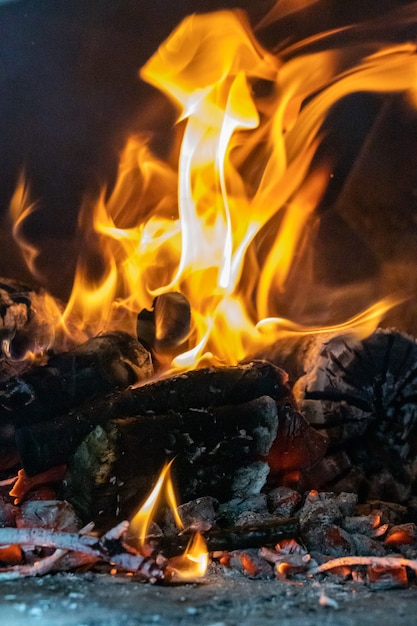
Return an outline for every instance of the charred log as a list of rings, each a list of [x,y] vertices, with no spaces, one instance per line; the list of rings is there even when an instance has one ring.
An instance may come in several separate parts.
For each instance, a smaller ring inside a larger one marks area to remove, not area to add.
[[[259,492],[265,482],[269,469],[265,459],[276,436],[278,420],[276,401],[268,397],[262,397],[243,404],[173,412],[162,415],[144,415],[121,419],[113,419],[95,429],[81,444],[71,459],[63,490],[65,498],[73,504],[82,519],[92,519],[111,522],[120,515],[124,518],[131,516],[148,494],[150,486],[155,482],[164,464],[175,457],[175,475],[178,491],[185,500],[206,496],[211,496],[223,502],[238,495]]]
[[[320,344],[319,338],[314,342],[309,341],[309,346],[305,360],[305,374],[295,385],[294,392],[299,401],[301,410],[313,427],[326,435],[329,441],[329,451],[333,458],[339,458],[341,449],[350,461],[344,463],[344,470],[350,465],[355,476],[356,485],[365,495],[388,500],[404,501],[410,496],[412,487],[416,480],[414,462],[417,456],[417,344],[413,338],[394,330],[378,330],[364,340],[357,340],[351,336],[334,337]],[[334,467],[333,485],[337,476],[337,467]],[[320,481],[313,486],[321,486]],[[361,478],[358,484],[358,471]]]
[[[8,280],[0,279],[0,336],[3,341],[11,337],[17,332],[22,330],[30,321],[34,315],[34,311],[32,307],[32,293],[28,288]]]
[[[22,464],[29,476],[45,470],[52,466],[67,462],[83,439],[99,425],[105,425],[112,419],[151,415],[155,416],[217,406],[236,405],[264,396],[268,396],[281,403],[292,403],[292,396],[286,378],[285,372],[269,363],[258,361],[243,366],[216,368],[206,368],[190,372],[135,388],[113,393],[100,401],[51,420],[46,424],[23,425],[16,433],[16,440]]]
[[[121,389],[152,376],[153,372],[149,352],[129,334],[122,332],[112,332],[92,338],[71,351],[50,356],[47,364],[34,366],[20,376],[16,376],[3,383],[0,388],[0,423],[10,423],[17,427],[22,424],[48,420],[80,404],[88,398],[105,394],[115,389]]]

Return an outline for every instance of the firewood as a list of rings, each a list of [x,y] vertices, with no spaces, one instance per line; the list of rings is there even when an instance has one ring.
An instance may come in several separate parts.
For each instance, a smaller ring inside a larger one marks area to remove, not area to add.
[[[128,522],[122,522],[99,538],[87,533],[91,531],[91,524],[77,533],[56,532],[42,528],[21,529],[11,528],[0,528],[0,545],[17,544],[15,545],[55,549],[55,554],[40,560],[38,566],[17,566],[0,570],[0,580],[5,580],[42,574],[46,573],[55,567],[57,562],[69,551],[87,556],[89,562],[102,561],[109,562],[152,582],[164,579],[164,570],[152,559],[141,555],[137,551],[123,543],[122,539],[128,527]]]
[[[415,439],[417,420],[416,387],[417,379],[417,345],[414,339],[400,332],[389,330],[378,330],[362,341],[356,341],[352,337],[333,339],[324,345],[317,356],[315,364],[296,385],[303,389],[302,409],[307,418],[315,427],[325,431],[334,447],[343,447],[350,459],[353,468],[359,469],[363,476],[362,493],[372,493],[372,497],[400,502],[409,498],[411,485],[415,480],[413,462],[417,454]]]
[[[292,403],[292,397],[285,372],[269,363],[261,361],[255,361],[246,365],[231,367],[207,368],[186,373],[135,388],[113,393],[104,399],[51,420],[46,424],[23,425],[16,433],[16,441],[23,467],[29,476],[46,470],[54,465],[58,465],[67,461],[84,438],[99,425],[104,425],[112,419],[140,416],[163,416],[166,428],[170,428],[168,413],[186,411],[211,407],[241,404],[263,396],[268,396],[281,403]]]
[[[22,424],[45,421],[78,405],[88,398],[105,394],[115,389],[125,388],[141,380],[152,377],[153,371],[149,352],[135,339],[126,332],[111,332],[92,338],[70,351],[50,356],[46,365],[38,365],[31,368],[20,376],[13,377],[0,385],[0,424],[8,423],[17,427]]]
[[[71,553],[79,558],[71,560],[70,566],[68,566],[68,561],[63,565],[64,558],[69,554],[67,550],[57,549],[50,555],[39,559],[34,564],[14,565],[4,568],[0,568],[0,581],[13,580],[30,577],[46,575],[52,572],[60,571],[64,571],[85,565],[90,565],[96,563],[98,559],[93,556],[80,553]]]
[[[386,568],[393,568],[406,567],[417,573],[417,559],[407,559],[400,556],[386,556],[382,557],[368,556],[350,556],[332,559],[316,567],[311,568],[308,573],[312,576],[321,573],[329,571],[333,569],[345,566],[351,567],[360,566],[366,566]]]
[[[164,464],[175,456],[175,481],[178,492],[185,501],[204,496],[211,496],[223,502],[238,495],[259,492],[265,482],[269,469],[265,459],[276,436],[278,420],[276,402],[267,396],[240,405],[174,412],[161,415],[144,415],[121,419],[113,419],[98,427],[82,442],[69,462],[69,469],[63,484],[63,497],[71,502],[82,519],[93,519],[105,527],[119,516],[130,517],[148,494],[150,485],[155,482]]]
[[[363,340],[356,339],[354,335],[321,334],[284,340],[273,347],[269,355],[285,367],[291,380],[296,381],[293,390],[300,411],[312,427],[328,439],[328,450],[322,462],[304,474],[297,486],[305,489],[334,487],[339,480],[341,489],[358,491],[363,499],[371,495],[376,499],[404,502],[410,497],[412,485],[416,479],[413,461],[417,455],[416,437],[417,421],[416,385],[417,381],[417,344],[414,338],[395,330],[379,329]]]

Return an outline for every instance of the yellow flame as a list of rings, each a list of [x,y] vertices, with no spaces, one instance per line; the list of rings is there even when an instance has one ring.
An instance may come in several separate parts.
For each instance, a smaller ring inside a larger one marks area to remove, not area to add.
[[[318,332],[317,326],[302,325],[281,318],[280,303],[286,294],[292,295],[297,284],[302,291],[307,270],[302,252],[307,248],[318,219],[316,209],[327,187],[333,164],[316,158],[327,116],[336,103],[352,92],[405,92],[411,102],[416,102],[417,57],[415,44],[377,46],[358,43],[348,50],[335,44],[329,33],[315,36],[321,43],[329,36],[329,49],[311,53],[308,47],[313,39],[293,45],[291,55],[273,55],[257,42],[242,12],[224,11],[186,17],[141,70],[140,76],[167,95],[178,109],[177,137],[182,145],[165,163],[151,154],[146,137],[130,137],[121,158],[117,181],[110,194],[104,190],[97,200],[86,199],[80,213],[80,232],[84,242],[74,282],[73,294],[57,324],[71,334],[78,323],[80,337],[115,328],[135,332],[137,312],[150,307],[156,295],[179,290],[191,303],[192,323],[188,351],[176,357],[171,366],[179,368],[195,367],[204,362],[235,363],[276,340],[284,332]],[[327,328],[364,334],[371,332],[399,298],[388,296],[342,324],[335,324],[326,300],[322,305]],[[21,179],[10,207],[15,225],[14,232],[30,267],[36,272],[37,251],[21,238],[22,224],[34,210]],[[319,0],[286,0],[278,3],[266,20],[273,20],[319,2]],[[257,87],[261,82],[270,86],[265,95],[258,95]]]
[[[401,303],[405,300],[405,296],[398,295],[384,298],[374,304],[367,309],[355,315],[342,323],[323,327],[306,327],[282,318],[265,318],[258,323],[257,327],[260,332],[269,336],[275,332],[280,336],[293,335],[311,335],[323,333],[329,333],[340,334],[351,333],[356,335],[360,339],[366,338],[376,327],[385,314],[394,306]]]
[[[184,554],[180,556],[170,559],[170,569],[174,572],[176,576],[182,579],[193,579],[204,576],[207,570],[209,560],[208,557],[207,547],[204,539],[200,533],[196,533],[192,538],[189,543]]]
[[[134,535],[139,537],[139,544],[144,547],[149,527],[161,502],[162,497],[165,496],[167,502],[174,516],[175,521],[178,527],[182,529],[183,525],[177,510],[177,505],[174,491],[170,474],[170,469],[172,464],[171,460],[163,469],[160,474],[155,486],[142,506],[132,519],[130,523],[130,530]]]
[[[155,486],[144,503],[133,517],[130,523],[129,534],[138,537],[138,543],[141,548],[145,547],[150,525],[154,518],[158,508],[162,504],[164,497],[173,515],[178,528],[182,530],[184,527],[178,512],[177,503],[170,473],[171,467],[173,460],[163,467]],[[191,539],[184,553],[177,557],[170,559],[169,563],[170,567],[178,577],[184,578],[195,578],[204,576],[208,565],[208,558],[207,547],[204,538],[197,532]]]

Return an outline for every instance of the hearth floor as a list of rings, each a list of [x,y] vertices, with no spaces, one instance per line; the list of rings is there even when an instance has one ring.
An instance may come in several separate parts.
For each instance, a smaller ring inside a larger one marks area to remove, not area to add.
[[[0,622],[6,626],[40,625],[45,626],[204,626],[313,626],[321,625],[342,626],[415,626],[417,622],[417,586],[402,590],[373,591],[362,584],[331,580],[313,581],[300,585],[275,581],[249,580],[239,574],[225,575],[212,574],[199,584],[182,584],[163,587],[140,583],[107,574],[70,574],[49,575],[42,578],[0,582]]]

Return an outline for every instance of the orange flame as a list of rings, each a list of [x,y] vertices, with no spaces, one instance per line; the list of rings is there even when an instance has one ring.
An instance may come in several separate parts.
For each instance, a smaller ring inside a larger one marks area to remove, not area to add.
[[[294,293],[294,284],[307,283],[300,253],[317,224],[316,209],[324,194],[333,166],[316,155],[324,134],[323,124],[331,108],[341,99],[354,92],[407,92],[415,102],[417,59],[415,44],[392,45],[379,48],[357,43],[350,51],[332,45],[328,50],[310,53],[302,42],[292,48],[293,56],[273,55],[257,42],[242,12],[223,11],[186,18],[141,70],[140,77],[165,93],[179,109],[177,132],[182,141],[176,163],[174,155],[166,164],[152,156],[144,137],[130,137],[121,159],[117,182],[108,197],[104,190],[96,202],[85,201],[80,214],[80,227],[86,246],[78,265],[72,295],[57,324],[71,332],[77,318],[81,336],[119,327],[134,333],[137,312],[150,307],[155,296],[171,291],[179,291],[191,302],[192,320],[189,351],[177,356],[171,364],[178,368],[192,368],[208,358],[212,363],[235,363],[271,344],[283,334],[322,331],[280,318],[280,296]],[[388,296],[342,324],[332,324],[330,309],[325,330],[369,334],[399,298]],[[18,241],[21,224],[34,209],[20,183],[11,206]],[[317,2],[314,0],[280,2],[268,17],[267,22]],[[23,252],[30,267],[35,265],[37,251],[23,243]],[[268,95],[257,95],[257,85],[262,81],[270,86]],[[99,257],[102,271],[92,268]]]
[[[183,555],[170,559],[170,567],[177,577],[188,580],[204,576],[207,570],[208,564],[208,556],[207,547],[204,539],[200,533],[196,533],[190,541]]]
[[[130,523],[130,529],[134,535],[138,535],[140,545],[144,547],[149,527],[154,517],[161,500],[161,496],[165,495],[166,500],[174,516],[175,521],[178,527],[182,529],[183,525],[178,513],[176,500],[170,474],[170,469],[173,461],[165,465],[152,491],[140,509],[134,516]]]
[[[170,473],[172,461],[163,468],[154,488],[142,506],[132,519],[130,523],[130,533],[139,538],[139,544],[142,549],[145,549],[149,527],[154,517],[163,497],[165,497],[167,503],[173,515],[178,528],[183,531],[183,524],[178,512],[176,499]],[[208,555],[205,541],[199,533],[196,533],[189,543],[184,553],[177,557],[170,559],[169,565],[172,571],[179,577],[183,579],[195,578],[204,576],[208,565]]]

